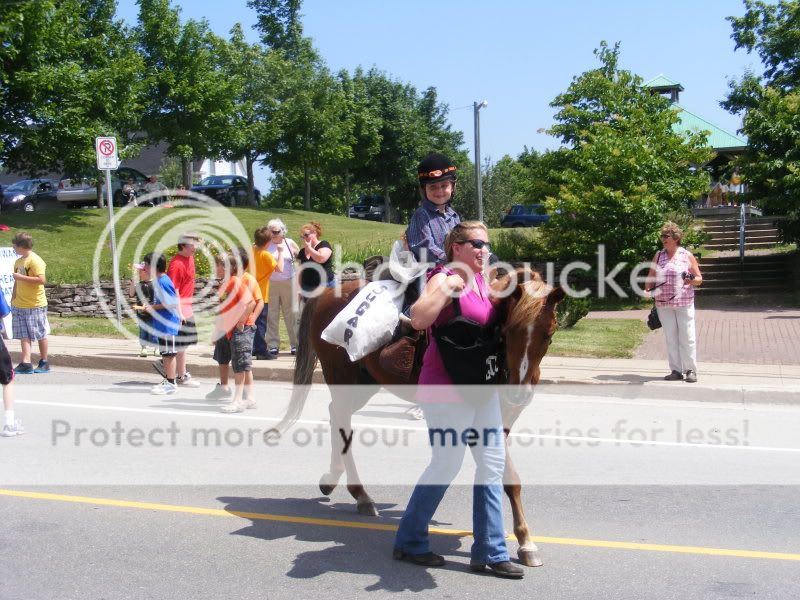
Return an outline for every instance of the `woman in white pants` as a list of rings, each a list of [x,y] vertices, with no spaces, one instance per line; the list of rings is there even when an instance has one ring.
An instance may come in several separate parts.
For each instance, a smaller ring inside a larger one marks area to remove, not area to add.
[[[686,249],[681,246],[682,231],[674,222],[666,222],[661,229],[661,240],[663,248],[653,258],[654,268],[650,269],[647,281],[647,290],[652,292],[657,310],[664,331],[671,373],[663,378],[669,381],[683,380],[689,383],[697,383],[695,310],[694,305],[694,288],[702,284],[702,278],[696,258]]]
[[[280,345],[279,324],[280,316],[283,315],[289,339],[292,355],[296,352],[297,342],[296,313],[294,309],[295,303],[293,292],[296,270],[294,262],[300,249],[294,241],[285,237],[287,230],[286,225],[279,219],[273,219],[267,224],[272,238],[267,250],[277,257],[277,250],[278,246],[284,245],[283,259],[284,263],[282,272],[274,271],[270,278],[269,299],[269,311],[267,315],[267,334],[266,339],[268,350],[267,359],[277,358]]]

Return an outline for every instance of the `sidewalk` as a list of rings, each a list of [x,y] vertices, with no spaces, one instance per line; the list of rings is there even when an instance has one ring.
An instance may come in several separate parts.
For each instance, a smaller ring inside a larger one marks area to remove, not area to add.
[[[712,363],[704,363],[698,384],[662,381],[667,369],[665,360],[572,358],[546,356],[541,365],[542,379],[540,388],[549,393],[586,393],[586,386],[590,385],[592,395],[627,397],[638,396],[671,400],[686,400],[800,404],[800,365]],[[152,368],[153,357],[138,358],[138,341],[118,339],[50,336],[51,365],[56,369],[60,366],[78,368],[147,373],[154,381],[158,376]],[[272,361],[253,361],[254,378],[258,381],[292,381],[294,358],[287,353]],[[213,361],[211,345],[190,346],[187,357],[188,370],[197,377],[217,378],[217,364]],[[19,359],[18,344],[12,341],[9,345],[16,364]],[[324,383],[319,366],[314,375],[314,383]]]

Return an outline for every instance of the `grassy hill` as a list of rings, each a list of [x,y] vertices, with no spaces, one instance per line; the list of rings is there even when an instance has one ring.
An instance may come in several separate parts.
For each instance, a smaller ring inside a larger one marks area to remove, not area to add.
[[[188,229],[209,233],[203,235],[204,239],[215,239],[228,247],[252,242],[253,231],[273,218],[280,218],[287,224],[290,238],[299,241],[299,227],[310,221],[319,222],[323,230],[322,238],[334,245],[341,244],[343,261],[361,261],[368,256],[388,253],[392,244],[403,232],[404,226],[362,221],[339,216],[286,209],[260,208],[215,209],[197,221],[198,214],[192,209],[145,209],[130,210],[118,222],[116,229],[117,246],[120,252],[120,271],[123,278],[128,276],[137,246],[142,245],[137,255],[175,244],[180,233]],[[34,238],[34,249],[48,264],[48,281],[55,283],[85,283],[93,280],[93,258],[99,244],[99,269],[101,279],[111,279],[111,256],[109,243],[100,243],[108,218],[106,209],[47,210],[35,213],[5,213],[0,216],[0,222],[10,226],[10,231],[0,232],[0,246],[10,246],[11,239],[18,231],[28,231]]]

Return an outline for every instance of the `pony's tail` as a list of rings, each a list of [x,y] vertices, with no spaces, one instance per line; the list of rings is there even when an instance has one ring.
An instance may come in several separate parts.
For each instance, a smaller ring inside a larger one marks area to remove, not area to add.
[[[308,300],[305,305],[300,318],[300,324],[298,332],[298,344],[295,362],[291,399],[286,413],[280,422],[263,434],[266,440],[283,433],[300,418],[309,392],[309,387],[312,383],[317,360],[313,347],[310,334],[312,317],[318,296]]]

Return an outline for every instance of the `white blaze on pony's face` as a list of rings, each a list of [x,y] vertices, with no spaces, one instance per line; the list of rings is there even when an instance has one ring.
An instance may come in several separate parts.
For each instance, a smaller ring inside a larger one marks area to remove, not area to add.
[[[492,288],[496,291],[508,291],[509,286],[515,286],[514,291],[504,300],[500,300],[500,306],[505,308],[504,323],[503,327],[506,349],[506,366],[508,373],[508,385],[519,386],[529,391],[540,379],[540,363],[547,351],[556,328],[555,307],[565,295],[561,288],[550,288],[541,280],[540,275],[519,269],[516,274],[519,284],[515,285],[513,279],[500,278]]]

